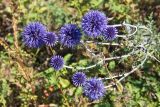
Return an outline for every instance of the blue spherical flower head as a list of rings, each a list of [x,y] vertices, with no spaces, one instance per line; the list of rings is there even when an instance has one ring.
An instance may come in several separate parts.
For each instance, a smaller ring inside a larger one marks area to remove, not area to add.
[[[47,33],[44,38],[45,39],[43,39],[46,45],[49,46],[54,46],[56,44],[57,40],[57,35],[53,32],[47,32]]]
[[[64,61],[62,57],[58,55],[54,56],[52,56],[50,60],[50,63],[51,67],[52,67],[57,71],[62,69],[64,65]]]
[[[111,40],[115,39],[118,33],[117,29],[114,27],[107,27],[103,30],[103,34],[102,34],[105,40]]]
[[[67,24],[63,26],[60,30],[60,35],[59,33],[60,38],[59,36],[60,42],[61,44],[70,48],[71,47],[73,47],[79,44],[80,42],[81,37],[82,35],[79,28],[74,24]]]
[[[39,22],[31,22],[33,23],[29,23],[24,29],[22,33],[22,40],[25,45],[31,48],[38,48],[42,46],[43,44],[44,46],[43,38],[46,34],[47,30],[45,26]]]
[[[81,86],[85,83],[86,79],[86,75],[82,72],[75,72],[77,73],[73,74],[72,79],[73,84],[76,86]]]
[[[90,79],[86,81],[84,87],[83,85],[84,94],[91,100],[96,100],[102,98],[104,95],[105,90],[103,82],[99,79],[95,78],[90,78]]]
[[[103,30],[106,26],[108,22],[107,19],[107,18],[104,13],[101,12],[96,10],[92,10],[88,12],[83,16],[81,26],[82,26],[82,30],[83,30],[85,34],[91,37],[95,37],[100,36]]]

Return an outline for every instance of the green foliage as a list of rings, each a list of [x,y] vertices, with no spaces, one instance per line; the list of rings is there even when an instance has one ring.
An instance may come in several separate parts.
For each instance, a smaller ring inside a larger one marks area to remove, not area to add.
[[[59,82],[62,86],[62,88],[67,88],[70,84],[69,80],[61,78],[59,78]]]
[[[10,89],[9,85],[5,79],[1,79],[0,82],[0,105],[5,107],[7,102],[6,102],[5,98],[9,95],[10,91]]]
[[[72,56],[72,54],[68,54],[65,56],[64,57],[65,64],[68,64],[69,61]]]
[[[111,61],[110,63],[109,61],[109,66],[107,67],[111,70],[114,70],[116,65],[115,61]]]
[[[32,21],[41,21],[48,26],[49,29],[57,29],[60,25],[61,27],[63,23],[67,23],[70,21],[68,20],[69,14],[67,10],[66,11],[65,5],[62,9],[63,4],[61,2],[53,1],[50,0],[46,2],[41,2],[41,0],[31,1],[29,1],[19,0],[19,6],[20,10],[18,11],[20,11],[24,14],[23,17],[20,18],[21,22],[25,23],[24,24],[28,23]]]
[[[158,107],[160,103],[160,85],[159,81],[160,75],[160,70],[159,63],[150,59],[143,65],[143,69],[141,71],[137,70],[130,78],[126,78],[125,83],[117,83],[114,90],[111,88],[107,88],[106,94],[102,100],[95,102],[91,102],[87,99],[83,97],[82,87],[74,87],[72,84],[71,78],[74,71],[65,68],[57,72],[52,68],[49,67],[48,63],[51,53],[47,47],[38,50],[34,49],[26,49],[21,42],[21,32],[26,24],[32,21],[39,21],[45,24],[49,31],[54,31],[57,33],[59,28],[64,24],[69,23],[75,23],[79,25],[82,17],[85,12],[92,9],[97,9],[105,12],[106,15],[111,19],[110,23],[117,22],[115,23],[120,23],[124,21],[129,22],[136,22],[137,26],[141,26],[134,38],[130,38],[131,43],[126,46],[121,46],[119,51],[119,46],[114,47],[106,45],[104,55],[105,57],[124,54],[130,51],[132,46],[140,45],[142,43],[147,43],[145,46],[150,53],[160,60],[160,34],[156,25],[160,22],[154,17],[156,13],[151,12],[143,13],[142,4],[147,8],[151,9],[152,5],[158,4],[158,2],[152,3],[151,1],[139,0],[126,0],[122,1],[116,0],[31,0],[9,0],[8,2],[4,0],[0,0],[0,34],[6,42],[5,43],[0,42],[0,66],[0,106],[4,107],[9,106],[17,107],[18,106],[26,107],[31,106],[38,106],[42,104],[58,106],[79,106],[108,107]],[[136,65],[141,61],[140,57],[144,55],[142,51],[136,56],[118,61],[109,61],[101,66],[97,66],[89,72],[85,69],[86,75],[92,76],[98,76],[103,78],[107,77],[111,77],[120,73],[131,71],[132,65],[130,64]],[[99,60],[98,56],[94,57],[88,55],[82,47],[77,50],[73,49],[73,51],[67,49],[63,50],[58,46],[54,48],[55,54],[61,54],[64,56],[65,64],[75,67],[78,66],[85,67]],[[19,49],[15,48],[15,33],[18,38],[18,43]],[[113,79],[109,80],[105,80],[105,85],[111,82],[117,81],[117,79]],[[100,46],[90,46],[94,49],[96,47],[98,51],[104,49]],[[152,31],[152,33],[148,32],[142,28],[146,26]],[[119,39],[115,42],[121,42],[126,45],[123,39]],[[123,29],[119,29],[120,33],[124,33]],[[147,14],[147,16],[144,16],[140,13]],[[12,1],[13,4],[14,5],[10,5],[10,1]],[[13,16],[17,20],[13,21]],[[12,24],[16,22],[16,27]],[[6,47],[2,45],[3,43]]]
[[[75,95],[78,96],[82,95],[82,87],[78,87],[76,90]]]

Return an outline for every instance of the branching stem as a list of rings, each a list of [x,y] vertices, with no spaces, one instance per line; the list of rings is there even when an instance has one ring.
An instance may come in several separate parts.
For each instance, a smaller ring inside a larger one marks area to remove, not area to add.
[[[131,74],[135,72],[137,70],[142,66],[143,66],[143,65],[146,61],[148,57],[148,55],[147,53],[144,59],[137,67],[133,68],[130,72],[123,74],[123,76],[115,83],[107,86],[104,88],[108,88],[113,86],[120,82]],[[116,76],[115,77],[116,79]],[[117,75],[117,77],[118,77],[118,76]]]
[[[103,64],[104,61],[114,60],[117,59],[126,58],[132,55],[133,54],[126,54],[128,55],[119,56],[115,57],[105,58],[101,60],[95,64],[87,67],[78,67],[80,66],[76,67],[73,67],[65,65],[64,66],[65,68],[72,69],[82,70],[86,70],[91,69],[97,66],[98,65]]]

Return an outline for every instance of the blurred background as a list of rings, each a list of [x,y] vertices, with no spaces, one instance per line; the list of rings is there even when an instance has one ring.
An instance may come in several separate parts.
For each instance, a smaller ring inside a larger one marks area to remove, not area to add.
[[[118,91],[108,91],[105,97],[102,101],[98,102],[89,103],[86,99],[82,99],[81,89],[77,89],[73,88],[70,84],[69,78],[73,72],[69,73],[65,69],[62,73],[65,74],[60,77],[64,77],[61,81],[62,89],[58,86],[54,86],[54,84],[58,84],[53,79],[56,74],[52,74],[53,70],[49,69],[46,60],[52,55],[43,47],[38,54],[36,50],[27,49],[22,43],[21,40],[21,33],[25,25],[30,22],[35,21],[39,21],[46,25],[49,31],[53,31],[57,33],[60,27],[67,23],[77,23],[80,27],[81,19],[85,13],[90,10],[99,10],[104,12],[108,18],[110,18],[109,24],[120,24],[125,21],[128,23],[135,25],[139,24],[148,25],[149,21],[153,23],[149,26],[152,26],[154,30],[154,35],[159,35],[160,29],[160,0],[0,0],[0,36],[1,40],[0,51],[0,106],[15,107],[26,106],[34,106],[44,104],[48,105],[52,103],[52,106],[65,105],[69,102],[69,105],[74,107],[80,101],[88,106],[103,107],[160,107],[160,64],[157,62],[152,60],[148,60],[145,64],[143,69],[134,73],[134,74],[126,79],[123,85],[123,92],[121,89]],[[66,58],[65,60],[69,60],[69,64],[76,65],[76,64],[85,66],[88,62],[88,61],[84,59],[77,62],[78,60],[82,58],[81,54],[88,57],[83,49],[78,48],[78,50],[64,49],[63,50],[59,49],[59,45],[53,48],[58,53]],[[122,72],[131,70],[131,63],[134,62],[134,57],[120,64],[116,61],[112,61],[105,66],[110,66],[110,70],[115,74]],[[101,49],[106,52],[106,56],[110,56],[110,53],[118,47],[108,47]],[[102,76],[107,75],[103,69],[97,68],[101,73],[95,75]],[[123,46],[120,52],[115,53],[118,55],[127,52]],[[152,49],[157,48],[157,53],[160,49],[160,44],[154,47],[151,47]],[[155,57],[160,58],[159,52]],[[27,73],[23,72],[22,73],[23,69],[26,69]],[[119,33],[123,32],[121,28]],[[65,77],[66,74],[69,77]],[[12,51],[12,49],[16,49]],[[28,77],[25,75],[29,75]]]

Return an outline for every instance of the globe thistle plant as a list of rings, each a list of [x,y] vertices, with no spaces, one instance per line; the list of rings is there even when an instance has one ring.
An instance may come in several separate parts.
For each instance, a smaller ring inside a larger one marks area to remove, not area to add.
[[[86,96],[91,100],[97,100],[103,97],[104,95],[105,90],[103,82],[101,80],[94,77],[95,78],[91,78],[85,82],[85,85],[83,85],[83,89],[85,96]]]
[[[44,38],[45,39],[43,39],[46,45],[49,46],[54,46],[56,44],[57,40],[57,35],[53,32],[47,32],[47,33]]]
[[[73,74],[72,79],[73,84],[76,86],[81,86],[85,83],[86,79],[86,75],[82,72],[75,72],[77,73]]]
[[[62,69],[64,65],[64,62],[63,57],[62,57],[58,55],[54,56],[52,56],[50,60],[50,66],[52,67],[57,71]]]
[[[42,46],[43,44],[44,46],[44,42],[43,39],[46,34],[47,31],[45,26],[39,22],[31,22],[33,23],[29,23],[24,29],[22,33],[22,40],[25,45],[31,48],[38,48]]]
[[[115,39],[118,33],[117,29],[114,27],[107,27],[103,30],[103,34],[102,34],[105,40],[111,40]]]
[[[107,18],[104,13],[101,12],[96,10],[92,10],[88,12],[83,16],[81,26],[82,26],[82,30],[83,30],[85,34],[91,37],[95,37],[100,36],[103,30],[106,26],[108,22],[107,19]]]
[[[61,44],[70,48],[71,47],[73,47],[79,44],[80,42],[81,37],[82,35],[79,28],[74,24],[67,24],[63,26],[60,30],[59,39]]]

